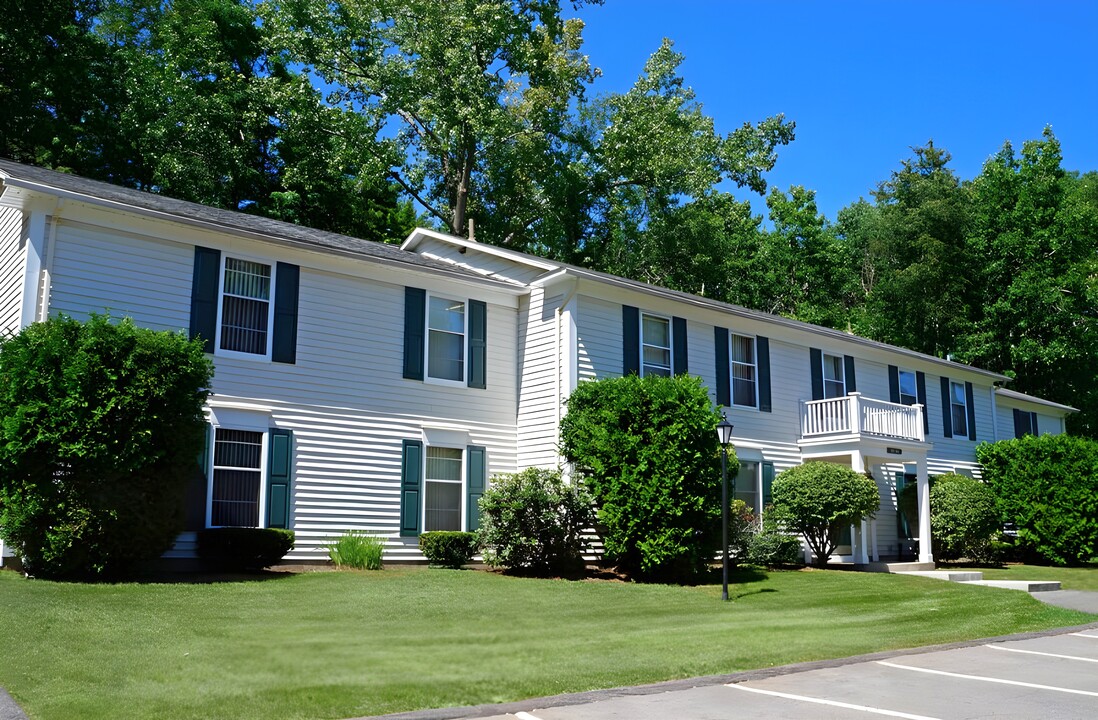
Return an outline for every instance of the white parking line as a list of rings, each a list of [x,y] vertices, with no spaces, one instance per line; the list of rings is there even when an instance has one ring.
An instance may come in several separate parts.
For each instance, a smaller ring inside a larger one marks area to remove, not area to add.
[[[526,712],[520,711],[521,712],[515,713],[515,717],[519,720],[541,720],[532,714]]]
[[[1035,651],[989,644],[984,646],[992,649],[1043,656],[1088,662],[1098,663],[1098,659],[1094,658],[1082,657],[1059,654]]]
[[[1070,635],[1089,638],[1098,639],[1098,635],[1093,635],[1081,632],[1077,633],[1073,633]]]
[[[761,689],[738,684],[730,683],[726,687],[741,689],[750,692],[806,702],[861,711],[874,714],[910,720],[939,720],[933,717],[912,714],[830,700]]]
[[[956,673],[919,667],[901,665],[884,661],[877,661],[877,664],[895,668],[909,670],[931,674],[1010,685],[1075,694],[1098,697],[1098,692],[1096,692],[1030,683],[983,676],[979,676]]]

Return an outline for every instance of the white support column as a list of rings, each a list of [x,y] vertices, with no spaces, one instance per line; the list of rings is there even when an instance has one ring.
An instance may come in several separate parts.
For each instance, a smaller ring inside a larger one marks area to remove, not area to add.
[[[930,505],[927,461],[925,457],[921,457],[916,460],[917,476],[917,490],[919,525],[919,562],[933,562],[931,529],[930,524]]]
[[[878,548],[877,535],[877,521],[875,518],[869,523],[870,533],[871,558],[873,562],[877,562],[880,560]]]
[[[854,544],[852,551],[854,562],[860,564],[865,564],[869,563],[868,552],[868,524],[864,518],[856,528],[857,532],[852,532],[851,537]],[[851,455],[851,466],[854,471],[860,474],[865,473],[865,458],[860,451],[854,451]],[[860,414],[858,393],[850,393],[852,411]],[[860,418],[853,421],[860,422]]]
[[[46,235],[46,212],[40,209],[36,209],[30,212],[28,227],[28,237],[24,270],[22,300],[19,325],[20,329],[36,321],[38,313],[39,294],[43,265]]]

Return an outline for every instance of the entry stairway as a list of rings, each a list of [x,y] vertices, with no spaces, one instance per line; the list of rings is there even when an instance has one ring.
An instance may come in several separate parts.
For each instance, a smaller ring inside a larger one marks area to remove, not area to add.
[[[945,570],[936,570],[933,563],[903,562],[891,562],[869,563],[866,569],[869,571],[925,577],[971,585],[977,585],[1017,590],[1033,593],[1038,592],[1057,591],[1061,589],[1061,583],[1057,581],[995,580],[983,580],[983,572],[973,571]]]

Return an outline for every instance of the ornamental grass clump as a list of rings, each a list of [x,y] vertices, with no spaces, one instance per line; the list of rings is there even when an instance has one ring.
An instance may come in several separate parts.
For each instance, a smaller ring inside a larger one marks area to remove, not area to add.
[[[349,531],[328,545],[329,559],[338,567],[346,567],[363,570],[381,570],[383,566],[383,558],[384,544],[382,538],[359,531]]]

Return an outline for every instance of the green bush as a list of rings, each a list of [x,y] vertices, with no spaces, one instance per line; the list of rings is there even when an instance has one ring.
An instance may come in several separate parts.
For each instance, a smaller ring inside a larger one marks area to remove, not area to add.
[[[0,339],[0,533],[32,574],[48,577],[93,578],[122,575],[139,561],[160,557],[183,528],[185,488],[196,472],[206,428],[202,410],[213,369],[200,341],[188,341],[185,335],[141,329],[128,319],[113,324],[108,317],[93,315],[85,324],[63,316],[29,326],[14,336]]]
[[[216,569],[231,571],[256,570],[276,564],[294,547],[295,535],[292,530],[272,528],[223,527],[206,529],[198,532],[198,554],[201,559]]]
[[[729,551],[730,557],[734,563],[738,563],[746,557],[752,539],[756,532],[756,518],[753,512],[744,501],[733,498],[730,502],[729,515]]]
[[[358,531],[348,531],[333,542],[328,546],[329,558],[336,566],[367,570],[382,570],[383,562],[384,541],[380,538]]]
[[[1014,523],[1017,530],[1016,553],[1034,553],[1045,562],[1060,565],[1085,563],[1098,555],[1098,441],[1066,435],[1044,435],[977,445],[977,457],[984,467],[984,478],[995,494],[1002,521]]]
[[[757,531],[748,536],[745,552],[743,558],[745,563],[762,567],[776,567],[792,565],[799,565],[803,563],[803,552],[800,538],[782,531],[774,520],[767,517]]]
[[[720,459],[715,429],[720,418],[699,379],[686,374],[671,378],[630,376],[581,383],[567,400],[567,413],[561,424],[561,451],[594,499],[607,559],[638,580],[687,581],[706,569],[715,557],[721,541]],[[738,461],[731,455],[729,474],[737,472]]]
[[[419,536],[419,547],[431,565],[449,568],[460,568],[471,560],[478,550],[479,545],[476,533],[459,531],[433,531],[424,533]]]
[[[1001,525],[995,501],[995,495],[989,487],[980,481],[961,475],[951,473],[935,477],[930,489],[931,531],[935,559],[945,560],[967,558],[973,560],[992,560],[992,541]]]
[[[845,466],[824,462],[813,461],[785,470],[776,477],[772,489],[774,520],[787,529],[803,535],[815,557],[815,563],[824,566],[837,545],[843,529],[873,515],[879,507],[880,499],[876,484],[872,479]]]
[[[583,569],[583,554],[589,545],[583,532],[593,526],[595,518],[592,498],[581,485],[564,483],[558,470],[530,468],[520,473],[497,475],[479,502],[480,516],[479,536],[486,563],[495,566],[525,570],[535,574],[571,574]]]

